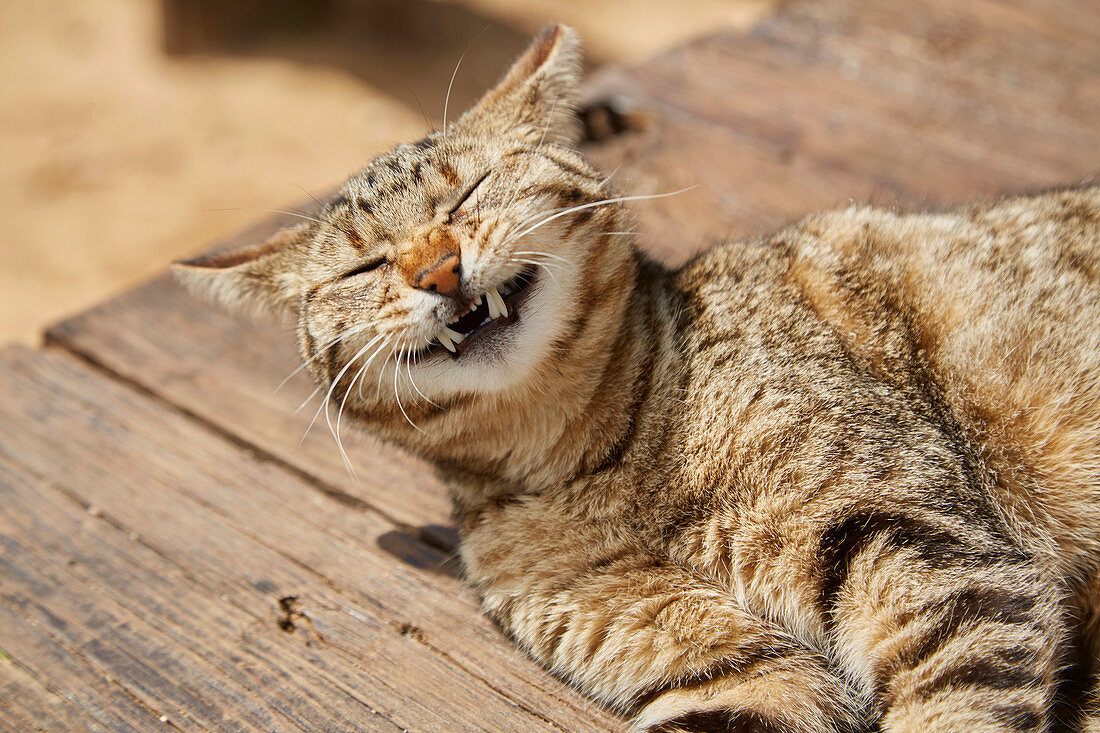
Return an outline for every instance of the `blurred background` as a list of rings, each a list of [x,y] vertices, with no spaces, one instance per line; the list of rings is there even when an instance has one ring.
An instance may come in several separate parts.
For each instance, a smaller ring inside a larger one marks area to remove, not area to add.
[[[770,11],[773,0],[193,0],[3,0],[0,9],[0,211],[6,230],[0,253],[0,341],[37,342],[44,326],[159,272],[172,259],[197,252],[265,215],[257,209],[277,208],[332,186],[396,140],[416,137],[441,120],[444,94],[457,60],[469,49],[455,80],[449,109],[460,111],[499,76],[532,33],[550,21],[575,25],[585,40],[589,66],[640,60],[692,37],[724,27],[747,28]]]

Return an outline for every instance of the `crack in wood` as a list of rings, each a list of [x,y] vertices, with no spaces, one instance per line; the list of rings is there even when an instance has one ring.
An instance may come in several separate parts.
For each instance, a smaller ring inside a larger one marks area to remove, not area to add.
[[[297,632],[304,636],[306,645],[311,646],[325,643],[325,637],[316,629],[312,619],[303,609],[300,598],[295,595],[286,595],[277,600],[281,614],[277,621],[277,626],[286,633],[293,633]]]

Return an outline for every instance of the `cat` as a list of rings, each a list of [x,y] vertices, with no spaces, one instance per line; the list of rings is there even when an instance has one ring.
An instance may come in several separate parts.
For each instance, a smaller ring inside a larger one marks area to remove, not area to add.
[[[377,157],[310,221],[251,248],[176,264],[180,280],[232,307],[260,307],[295,315],[302,358],[338,414],[431,461],[452,485],[464,567],[486,610],[521,647],[555,673],[650,731],[1047,731],[1057,724],[1100,732],[1100,286],[1100,187],[1081,186],[934,213],[908,214],[859,207],[811,216],[772,235],[718,246],[672,271],[640,254],[628,230],[625,201],[577,151],[580,43],[572,29],[556,25],[541,32],[498,84],[457,121]],[[1075,713],[1056,713],[1056,699],[1072,668],[1084,688],[1072,694]]]

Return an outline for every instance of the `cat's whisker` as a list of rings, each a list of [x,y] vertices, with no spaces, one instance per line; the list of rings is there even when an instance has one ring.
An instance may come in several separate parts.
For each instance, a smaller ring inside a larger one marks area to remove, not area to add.
[[[555,213],[569,207],[555,207],[557,208],[545,209],[541,208],[518,222],[510,222],[507,226],[512,230],[520,229],[524,226],[531,223],[548,214]],[[503,212],[501,218],[507,221],[507,215],[510,211],[511,201]],[[517,185],[525,179],[522,175],[517,180]]]
[[[344,406],[352,390],[357,389],[362,399],[362,383],[368,370],[375,358],[389,345],[390,341],[387,339],[377,346],[371,354],[365,361],[363,365],[352,380],[341,404],[336,424],[336,436],[338,443],[340,439],[341,420]]]
[[[317,350],[313,356],[306,360],[286,377],[272,392],[273,395],[279,392],[293,377],[304,369],[315,360],[320,357],[329,349],[338,343],[353,335],[361,332],[369,327],[371,323],[366,323],[351,328],[338,335]]]
[[[337,374],[330,384],[324,400],[322,404],[314,418],[314,422],[321,411],[320,410],[328,405],[333,392],[344,375],[358,359],[380,340],[384,338],[380,333],[370,340],[353,355]],[[328,412],[325,408],[326,416],[328,420]]]
[[[492,24],[490,23],[485,26],[467,45],[461,54],[450,78],[445,96],[442,125],[442,132],[444,143],[447,139],[447,121],[449,101],[454,81],[462,62],[472,46],[488,29]]]
[[[300,404],[294,411],[292,414],[296,415],[304,409],[323,388],[320,384],[311,391],[311,392]]]
[[[399,355],[395,364],[394,375],[394,393],[396,402],[404,418],[413,428],[422,433],[426,434],[424,430],[414,423],[408,415],[403,406],[400,399],[398,384],[398,380],[400,373],[400,357]],[[402,341],[402,350],[404,347],[404,341]]]
[[[684,193],[698,187],[699,183],[673,192],[658,194],[623,196],[611,198],[572,207],[547,217],[516,235],[515,240],[531,233],[549,222],[574,212],[620,202],[666,198]]]
[[[331,395],[335,383],[351,364],[350,360],[348,363],[329,387],[328,391],[325,397],[322,401],[302,435],[298,442],[299,447],[304,442],[321,413],[325,409],[328,404],[328,400]],[[352,359],[353,360],[366,349],[370,347],[370,343],[354,355]]]
[[[381,399],[381,384],[385,369],[385,367],[388,363],[390,358],[394,356],[397,351],[397,344],[395,341],[393,348],[388,356],[382,362],[379,369],[379,374],[376,387],[376,400]]]
[[[512,241],[519,236],[513,236],[515,233],[537,222],[542,218],[552,214],[567,213],[571,210],[575,210],[577,207],[568,206],[539,211],[521,221],[509,225],[509,234],[502,245]],[[660,194],[654,196],[656,197],[669,196],[684,192],[696,186],[693,186],[686,189],[665,194]],[[642,234],[639,232],[605,232],[598,236],[610,234]],[[600,202],[593,202],[599,204],[610,202],[611,198]]]
[[[414,90],[412,93],[425,122],[428,133],[434,132],[434,128],[429,118],[421,101]]]
[[[542,133],[538,144],[533,154],[537,155],[540,152],[553,119],[559,99],[559,97],[555,96]]]
[[[414,383],[413,384],[411,369],[412,371],[412,361],[413,353],[410,351],[405,353],[405,365],[406,377],[413,388],[415,392],[419,393],[419,391]]]
[[[324,226],[325,222],[317,218],[309,216],[299,212],[292,211],[253,207],[229,207],[225,208],[220,208],[204,209],[201,211],[208,212],[241,211],[250,211],[272,213],[282,214],[296,217],[314,222]]]
[[[515,179],[515,184],[506,204],[503,209],[501,215],[501,219],[506,221],[519,194],[520,189],[526,178],[530,167],[530,160],[524,168],[523,172],[518,175]]]
[[[510,258],[509,262],[514,262],[528,264],[544,269],[549,277],[553,280],[555,284],[560,284],[550,267],[546,263],[522,258]]]
[[[621,170],[623,164],[621,161],[612,171],[609,175],[602,179],[599,185],[601,188],[609,183],[614,176]]]
[[[324,203],[315,196],[307,189],[299,184],[295,183],[293,185],[298,188],[302,191],[314,201],[320,208],[324,209]]]
[[[335,428],[333,435],[345,464],[353,478],[357,477],[354,467],[342,444],[341,425],[342,417],[346,403],[352,390],[356,388],[356,382],[361,383],[371,364],[376,357],[388,344],[388,340],[383,340],[381,344],[376,347],[350,382],[338,410]],[[326,408],[326,420],[330,414]],[[330,431],[333,429],[330,421]]]
[[[570,260],[562,256],[548,252],[536,251],[521,250],[513,252],[513,254],[522,255],[527,255],[551,258],[558,260],[566,264],[570,264]]]
[[[543,267],[548,270],[561,268],[564,266],[559,263],[549,263],[536,259],[512,256],[508,258],[508,262],[519,262]]]
[[[367,358],[362,366],[352,379],[340,404],[337,416],[335,430],[333,434],[338,445],[342,450],[341,427],[342,417],[346,403],[352,390],[356,388],[356,382],[360,383],[377,353],[387,344],[384,340],[383,343]]]
[[[535,223],[540,219],[549,215],[568,211],[571,207],[559,207],[551,209],[538,211],[525,219],[508,225],[508,232],[505,236],[500,246],[505,247],[519,238],[518,233],[521,230]],[[614,232],[617,234],[621,234],[625,232]]]
[[[367,363],[373,362],[373,361],[385,348],[389,343],[388,339],[386,342],[378,346],[368,359]],[[358,386],[357,390],[360,399],[365,399],[365,396],[363,392],[363,385],[365,378],[365,371],[358,381]],[[384,368],[385,362],[378,368],[382,369]]]
[[[340,452],[353,477],[356,475],[338,437],[333,429],[329,407],[332,394],[342,377],[361,355],[365,353],[383,335],[377,335],[357,352],[342,368],[337,375],[331,382],[327,391],[325,397],[298,444],[304,440],[323,409],[326,417],[326,422],[337,441]]]
[[[414,380],[412,375],[413,359],[414,354],[409,351],[407,362],[406,361],[409,382],[418,395],[425,400],[431,405],[437,408],[441,407],[429,398],[419,389]],[[417,366],[419,366],[419,355],[417,358]]]

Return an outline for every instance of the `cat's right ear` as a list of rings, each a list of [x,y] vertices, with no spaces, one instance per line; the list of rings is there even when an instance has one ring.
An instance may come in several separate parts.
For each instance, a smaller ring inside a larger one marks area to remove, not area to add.
[[[569,145],[575,145],[580,139],[581,127],[576,115],[579,98],[581,63],[580,41],[577,32],[565,25],[554,25],[543,29],[514,63],[503,79],[471,108],[457,124],[469,128],[477,128],[496,134],[505,134],[535,145],[541,140]]]
[[[225,252],[172,263],[172,271],[176,278],[192,292],[217,302],[230,310],[248,310],[291,314],[296,311],[303,283],[295,265],[298,246],[308,237],[309,227],[299,227],[279,232],[263,243]]]

